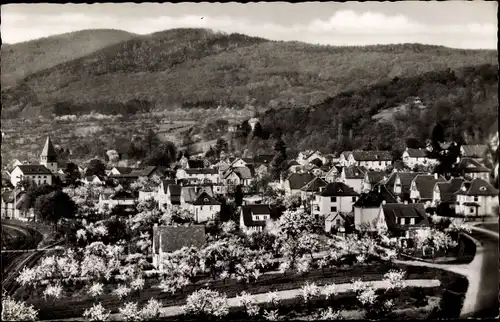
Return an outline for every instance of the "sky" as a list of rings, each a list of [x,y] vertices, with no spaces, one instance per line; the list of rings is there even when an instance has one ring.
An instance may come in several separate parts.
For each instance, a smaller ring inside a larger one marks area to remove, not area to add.
[[[234,3],[140,3],[70,4],[8,4],[1,7],[1,31],[2,41],[6,43],[16,43],[63,33],[86,29],[119,29],[138,34],[145,34],[179,27],[207,28],[228,32],[236,32],[276,40],[296,40],[315,44],[338,45],[361,45],[403,43],[418,43],[440,45],[456,48],[479,49],[497,49],[497,1],[491,1],[401,1],[399,2],[348,2],[344,3],[328,2],[305,2],[296,4],[283,2],[253,3],[246,4]]]

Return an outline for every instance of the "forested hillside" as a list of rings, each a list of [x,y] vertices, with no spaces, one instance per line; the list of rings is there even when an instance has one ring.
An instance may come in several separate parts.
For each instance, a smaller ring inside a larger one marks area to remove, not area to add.
[[[43,112],[52,114],[55,106],[65,106],[56,113],[87,113],[94,110],[107,114],[113,114],[126,108],[116,106],[137,100],[154,109],[190,108],[194,107],[215,108],[219,106],[241,108],[252,106],[260,109],[315,105],[338,93],[398,77],[404,78],[435,70],[452,69],[473,64],[497,63],[497,51],[452,49],[444,47],[413,44],[355,47],[341,47],[323,46],[294,42],[279,42],[237,34],[227,34],[201,29],[175,29],[144,36],[140,36],[103,49],[82,57],[27,76],[19,87],[2,91],[3,105],[10,111],[2,117],[24,116],[29,117]]]
[[[14,85],[18,81],[31,74],[55,66],[59,64],[79,58],[101,49],[107,46],[122,42],[135,36],[135,35],[124,31],[118,30],[97,29],[95,30],[85,30],[57,35],[20,43],[16,44],[2,45],[1,52],[1,67],[2,71],[1,76],[2,87]]]
[[[406,140],[412,138],[423,146],[434,125],[439,121],[444,127],[449,137],[462,142],[466,139],[469,144],[486,142],[490,134],[498,130],[498,65],[485,64],[452,70],[436,71],[423,74],[416,77],[400,78],[382,82],[353,91],[344,92],[309,108],[298,108],[269,110],[259,117],[263,127],[264,137],[279,130],[283,135],[283,139],[291,153],[308,149],[317,149],[326,153],[355,149],[381,149],[402,152]],[[371,117],[383,110],[404,102],[410,96],[419,96],[427,108],[421,110],[417,108],[394,116],[395,122],[375,122]],[[272,143],[259,137],[249,135],[245,137],[240,133],[237,142],[243,151],[246,146],[251,152],[268,151],[272,148]],[[339,126],[342,122],[341,136],[339,136]],[[352,129],[352,137],[349,136],[349,129]]]

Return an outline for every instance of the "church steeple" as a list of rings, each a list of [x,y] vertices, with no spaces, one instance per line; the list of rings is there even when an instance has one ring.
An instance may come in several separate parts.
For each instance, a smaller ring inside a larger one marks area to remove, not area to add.
[[[58,167],[57,162],[57,154],[51,140],[50,141],[50,137],[47,137],[44,147],[40,156],[40,164],[44,165],[45,166],[50,170],[53,172],[56,172]]]

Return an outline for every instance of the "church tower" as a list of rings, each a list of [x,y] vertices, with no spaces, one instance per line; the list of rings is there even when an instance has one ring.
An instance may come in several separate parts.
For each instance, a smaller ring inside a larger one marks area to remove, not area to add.
[[[57,154],[51,140],[50,141],[50,137],[47,137],[45,144],[45,145],[40,156],[40,164],[43,165],[50,170],[54,174],[58,171]]]

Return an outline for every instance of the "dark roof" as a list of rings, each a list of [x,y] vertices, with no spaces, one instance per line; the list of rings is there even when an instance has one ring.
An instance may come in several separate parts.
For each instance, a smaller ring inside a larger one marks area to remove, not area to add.
[[[295,190],[300,189],[315,178],[315,176],[309,173],[292,173],[287,179],[289,182],[290,189]]]
[[[464,206],[475,207],[481,207],[479,206],[481,205],[476,202],[464,202],[463,204]]]
[[[358,161],[392,161],[392,156],[390,152],[388,151],[353,151],[352,153],[355,160]]]
[[[253,160],[255,164],[269,164],[273,158],[273,155],[257,155],[255,156],[254,156]]]
[[[320,167],[324,164],[323,163],[319,158],[316,158],[311,161],[310,162],[310,163],[316,165],[314,166]]]
[[[382,171],[367,171],[366,174],[368,181],[370,184],[374,184],[379,182],[385,177],[386,173]]]
[[[292,160],[288,162],[288,167],[300,165],[296,160]]]
[[[155,253],[158,253],[159,249],[159,238],[161,234],[161,247],[164,252],[173,252],[184,247],[192,247],[201,248],[206,241],[205,230],[205,225],[193,225],[191,226],[161,226],[153,228],[153,237],[155,240]]]
[[[482,165],[480,163],[473,159],[468,157],[463,157],[465,158],[461,158],[460,163],[459,161],[458,169],[463,172],[466,173],[491,172],[489,171],[491,170]]]
[[[385,186],[379,185],[380,191],[377,189],[371,191],[367,193],[363,193],[358,200],[354,203],[353,207],[364,208],[379,208],[383,201],[386,201],[386,203],[397,203],[397,201],[393,195],[389,192]]]
[[[173,196],[180,196],[181,192],[181,186],[176,184],[168,184],[168,190],[170,190],[170,195]]]
[[[440,195],[440,201],[443,202],[453,202],[455,198],[454,197],[454,193],[458,191],[462,185],[465,180],[460,178],[454,178],[447,182],[437,182],[436,185],[438,187]]]
[[[345,178],[348,179],[363,179],[366,171],[361,167],[359,167],[355,165],[350,165],[352,166],[344,167],[343,169],[345,172]]]
[[[205,168],[205,164],[203,160],[188,160],[188,164],[190,169],[200,169]]]
[[[232,168],[232,170],[228,173],[233,172],[240,178],[241,180],[250,179],[254,176],[252,176],[252,172],[250,168],[246,166],[247,167],[238,167]]]
[[[188,168],[190,169],[185,169],[187,175],[188,174],[200,174],[209,175],[218,174],[218,170],[217,169],[205,168],[194,168],[196,169]]]
[[[51,137],[47,137],[44,147],[42,151],[41,156],[52,158],[57,158],[57,154],[50,138]]]
[[[386,223],[387,223],[388,229],[392,229],[397,228],[402,229],[406,229],[414,227],[428,227],[429,223],[427,215],[425,211],[424,205],[421,203],[411,203],[407,204],[395,203],[389,203],[381,206],[382,208]],[[415,218],[415,224],[412,225],[410,224],[401,225],[398,219],[401,218]]]
[[[359,196],[359,194],[353,190],[354,189],[345,184],[341,182],[333,182],[328,184],[325,188],[320,194],[322,196]]]
[[[8,191],[4,191],[6,192],[2,193],[1,197],[4,203],[13,203],[14,201],[14,191],[12,190]],[[16,209],[19,209],[21,205],[20,201],[22,200],[26,193],[26,192],[20,190],[16,190]]]
[[[446,182],[446,180],[441,176],[439,176],[437,180],[434,176],[435,175],[424,175],[420,174],[415,177],[413,181],[415,182],[417,190],[418,190],[420,195],[420,199],[432,199],[433,195],[434,187],[437,182]]]
[[[409,194],[411,186],[411,183],[416,176],[420,174],[424,174],[425,173],[407,172],[393,172],[387,179],[383,184],[387,187],[389,191],[393,191],[396,178],[397,176],[398,178],[399,176],[402,187],[402,194]]]
[[[117,166],[113,168],[116,169],[119,173],[123,175],[124,174],[129,174],[135,169],[128,167],[120,167]]]
[[[328,183],[324,180],[322,178],[316,177],[300,189],[303,191],[308,192],[319,192],[321,187],[325,187]]]
[[[408,153],[410,157],[415,158],[423,158],[427,156],[427,151],[424,149],[413,149],[407,148],[406,150]]]
[[[253,164],[254,162],[253,158],[243,158],[242,156],[241,160],[242,160],[247,164]]]
[[[18,166],[24,174],[31,174],[29,175],[38,174],[51,174],[51,171],[43,165],[20,165]]]
[[[193,203],[193,205],[221,205],[221,203],[207,193],[203,191]]]
[[[462,145],[461,148],[463,152],[462,155],[464,157],[480,158],[484,157],[485,153],[487,149],[487,145]]]
[[[480,178],[476,178],[470,182],[464,182],[459,190],[455,194],[463,195],[476,196],[498,196],[499,191],[493,187],[490,183]]]
[[[124,190],[120,190],[114,194],[111,198],[113,200],[119,200],[117,199],[124,200],[128,200],[132,199],[135,200],[136,198],[136,197],[132,192]]]
[[[176,183],[175,180],[162,180],[163,192],[166,194],[168,190],[168,186],[170,185],[174,185]]]
[[[266,221],[263,220],[259,221],[254,221],[252,218],[252,214],[255,215],[271,215],[271,210],[269,205],[265,204],[254,204],[252,205],[245,205],[241,206],[241,211],[243,218],[244,223],[246,227],[257,226],[265,226],[266,222]]]

